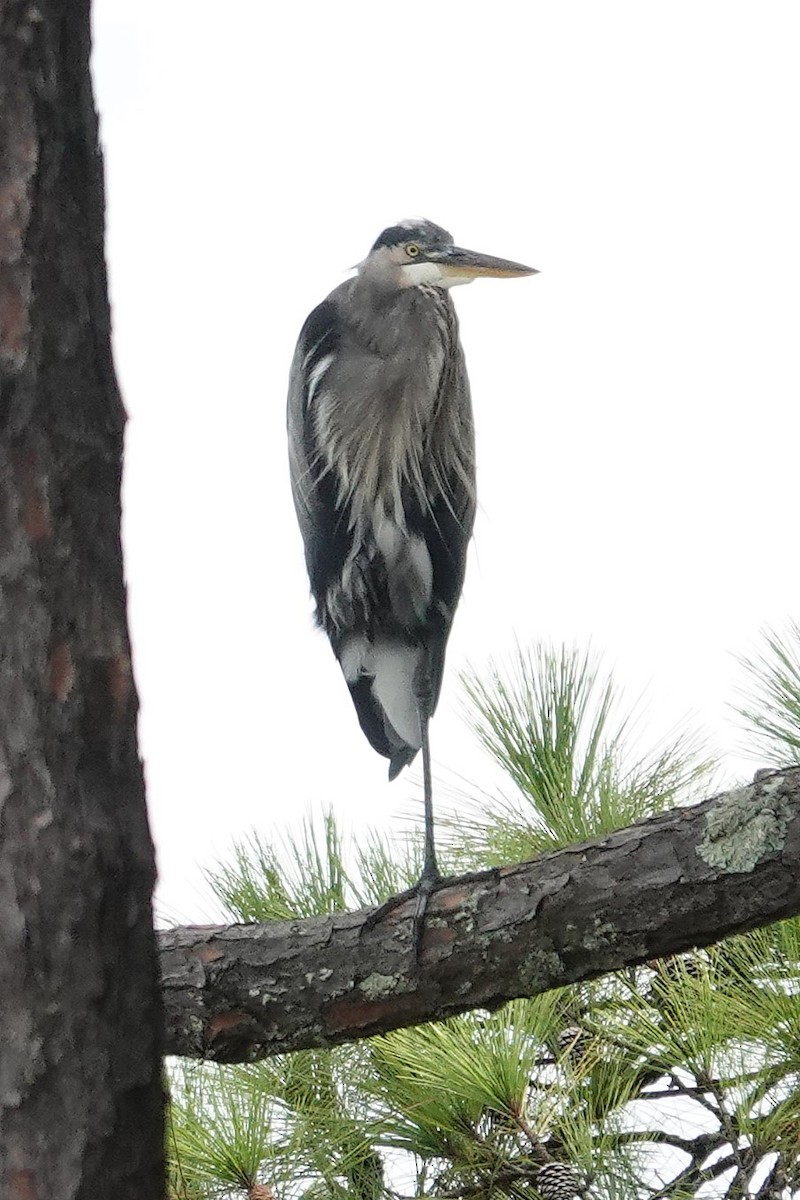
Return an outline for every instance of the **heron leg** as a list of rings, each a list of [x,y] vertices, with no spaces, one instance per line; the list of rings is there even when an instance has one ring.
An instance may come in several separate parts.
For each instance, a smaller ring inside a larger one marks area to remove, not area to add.
[[[432,779],[429,740],[429,722],[427,716],[421,715],[424,803],[424,858],[422,872],[416,888],[417,901],[412,924],[412,940],[417,960],[420,956],[425,917],[430,897],[442,878],[435,852],[433,807],[432,800]]]
[[[422,872],[418,883],[412,888],[389,899],[368,915],[361,929],[362,933],[376,926],[387,915],[404,902],[415,896],[416,902],[412,923],[412,940],[416,961],[420,958],[425,917],[430,897],[442,879],[435,851],[432,794],[432,779],[428,729],[429,721],[426,715],[420,714],[423,769],[424,807],[424,856]]]
[[[426,716],[422,716],[421,723],[424,799],[424,821],[425,825],[424,842],[424,860],[422,878],[431,878],[438,881],[441,877],[435,852],[434,829],[434,819],[432,797],[432,778],[430,758],[429,733],[429,721]]]

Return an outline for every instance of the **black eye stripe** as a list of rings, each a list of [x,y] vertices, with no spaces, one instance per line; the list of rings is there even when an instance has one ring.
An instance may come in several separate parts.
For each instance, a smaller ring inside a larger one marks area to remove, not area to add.
[[[445,229],[430,222],[422,221],[417,223],[409,222],[389,227],[382,232],[373,245],[372,250],[405,244],[414,239],[421,240],[427,244],[444,245],[453,243],[452,237]]]

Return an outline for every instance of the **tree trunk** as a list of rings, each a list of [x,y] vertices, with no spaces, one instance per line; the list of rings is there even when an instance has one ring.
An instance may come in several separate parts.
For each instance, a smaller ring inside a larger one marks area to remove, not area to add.
[[[759,773],[754,783],[688,808],[666,812],[595,841],[573,846],[535,860],[445,882],[429,900],[419,961],[415,956],[411,934],[415,900],[405,901],[373,927],[364,930],[365,912],[266,924],[172,929],[160,934],[169,1053],[239,1062],[301,1048],[331,1045],[529,995],[693,948],[800,912],[800,768]]]
[[[135,733],[137,703],[131,671],[120,544],[120,479],[124,415],[112,364],[105,268],[102,171],[89,71],[89,0],[0,0],[0,1195],[5,1199],[155,1200],[163,1195],[160,1053],[161,1014],[151,908],[154,868]]]

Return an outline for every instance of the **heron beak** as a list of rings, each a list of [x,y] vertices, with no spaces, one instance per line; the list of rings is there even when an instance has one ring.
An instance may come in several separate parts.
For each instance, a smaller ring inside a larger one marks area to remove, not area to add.
[[[537,269],[512,261],[472,251],[458,247],[450,247],[436,258],[445,279],[466,283],[478,277],[488,277],[507,278],[527,276],[538,273]]]

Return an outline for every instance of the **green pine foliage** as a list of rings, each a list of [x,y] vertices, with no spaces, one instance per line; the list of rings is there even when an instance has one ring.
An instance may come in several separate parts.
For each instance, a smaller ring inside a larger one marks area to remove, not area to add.
[[[467,718],[479,741],[515,785],[514,792],[469,805],[455,831],[467,860],[487,865],[514,862],[613,831],[660,810],[690,801],[699,782],[706,782],[712,763],[702,755],[702,739],[685,728],[653,749],[636,752],[644,713],[625,706],[610,674],[604,674],[589,652],[539,647],[528,653],[520,651],[514,662],[503,668],[493,663],[485,673],[463,678],[469,703]]]
[[[778,765],[800,764],[800,624],[791,621],[784,632],[769,629],[764,632],[762,650],[751,657],[741,659],[747,676],[743,702],[738,711],[750,735],[753,748],[767,762]]]
[[[576,1195],[602,1200],[678,1200],[722,1196],[788,1200],[800,1185],[800,921],[792,919],[712,947],[504,1006],[326,1051],[305,1051],[247,1066],[177,1066],[170,1069],[172,1101],[168,1135],[172,1199],[386,1200],[569,1200]],[[445,832],[451,866],[464,870],[519,859],[600,834],[666,807],[692,802],[711,771],[700,741],[684,730],[653,750],[637,748],[640,715],[624,708],[611,680],[587,653],[538,648],[505,671],[495,668],[466,682],[474,732],[505,772],[510,787],[505,795],[480,799],[459,826],[452,817]],[[208,878],[232,919],[247,920],[303,916],[379,902],[417,878],[419,845],[412,837],[400,858],[374,833],[357,846],[348,844],[331,812],[278,844],[254,836]],[[752,696],[746,718],[757,735],[767,734],[776,757],[784,734],[789,761],[800,744],[800,626],[781,638],[768,634],[764,657],[749,665]]]
[[[370,831],[359,846],[347,843],[332,811],[325,810],[318,821],[311,814],[304,819],[298,836],[289,835],[270,843],[255,832],[246,841],[235,845],[231,861],[206,872],[207,883],[227,914],[235,921],[254,922],[307,917],[377,905],[413,884],[419,877],[422,864],[422,840],[409,835],[399,852],[396,838],[391,849],[385,839]],[[441,861],[449,862],[446,853]]]

